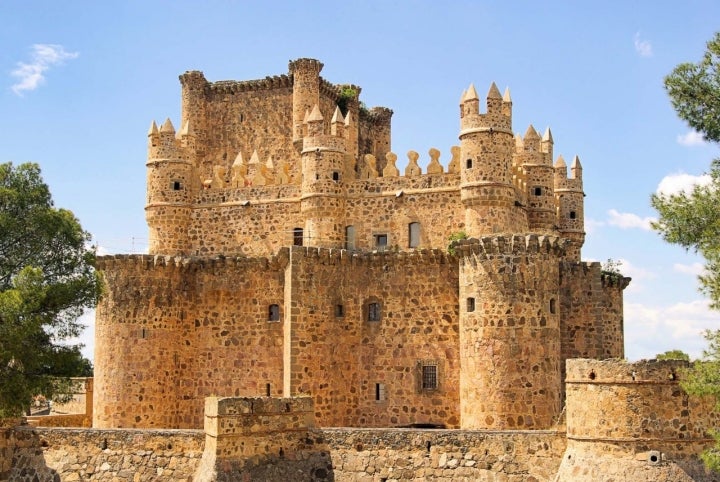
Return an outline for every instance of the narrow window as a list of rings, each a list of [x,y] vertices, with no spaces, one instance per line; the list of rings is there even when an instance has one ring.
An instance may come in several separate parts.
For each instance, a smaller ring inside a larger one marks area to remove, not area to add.
[[[342,304],[338,304],[336,305],[335,306],[335,316],[338,317],[344,317],[344,307]]]
[[[346,249],[350,250],[355,249],[355,230],[354,226],[346,226],[345,231],[345,245]]]
[[[436,362],[424,362],[422,366],[422,390],[434,390],[438,388],[438,367]]]
[[[409,227],[409,248],[417,248],[420,244],[420,222],[413,222],[408,225]]]
[[[382,401],[386,400],[385,385],[386,384],[380,383],[376,383],[375,386],[375,400],[378,401]]]
[[[303,229],[301,228],[294,228],[293,231],[293,245],[296,246],[303,246]]]
[[[244,114],[241,113],[239,116],[239,121],[240,123],[244,122]]]
[[[550,301],[549,307],[551,315],[556,313],[556,301],[553,297]]]
[[[474,297],[470,297],[468,298],[467,299],[467,312],[474,312],[475,310],[475,299]]]
[[[172,189],[176,191],[180,190],[182,189],[182,185],[180,181],[173,181]]]
[[[388,242],[388,238],[387,234],[378,234],[374,236],[375,238],[375,244],[376,248],[380,250],[384,250],[387,246]]]
[[[472,159],[468,158],[466,161],[466,167],[467,169],[471,169],[472,167]]]
[[[339,172],[335,171],[333,171],[332,176],[333,181],[338,182],[340,178]]]
[[[576,212],[574,211],[570,211],[570,219],[576,219]]]
[[[372,302],[368,304],[368,314],[367,319],[371,322],[376,322],[380,321],[380,315],[381,317],[380,308],[380,304],[376,302]]]
[[[266,396],[269,397],[271,396],[271,385],[272,384],[268,383],[266,385]]]
[[[268,321],[272,322],[276,322],[280,320],[280,314],[279,305],[275,304],[271,304],[269,307],[268,314]]]
[[[534,195],[537,196],[541,196],[542,194],[542,188],[540,187],[534,187]]]
[[[147,332],[145,328],[143,328],[141,329],[140,338],[145,339],[147,336]]]
[[[319,172],[318,174],[317,172],[315,176],[316,180],[319,180],[320,178]]]

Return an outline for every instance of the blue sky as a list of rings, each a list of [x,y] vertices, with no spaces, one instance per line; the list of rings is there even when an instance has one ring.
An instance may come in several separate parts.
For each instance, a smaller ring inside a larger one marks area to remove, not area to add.
[[[512,92],[515,131],[523,133],[531,122],[537,130],[552,129],[556,156],[561,153],[568,162],[578,154],[584,167],[587,240],[582,257],[589,260],[623,260],[622,271],[634,280],[625,293],[626,357],[635,360],[678,347],[697,357],[704,346],[700,331],[720,326],[720,313],[711,312],[697,289],[696,277],[702,260],[680,248],[667,245],[648,226],[654,215],[648,196],[662,186],[674,190],[697,180],[718,153],[717,146],[706,144],[676,117],[662,86],[663,77],[679,62],[699,60],[709,39],[719,27],[720,5],[717,1],[628,1],[580,2],[420,1],[272,2],[211,1],[42,2],[4,0],[0,10],[0,162],[39,162],[57,205],[73,210],[104,252],[143,251],[148,243],[144,217],[146,134],[150,121],[171,118],[177,127],[180,114],[179,73],[201,69],[209,80],[245,80],[286,73],[288,59],[315,57],[325,64],[322,75],[332,83],[352,83],[362,86],[362,99],[370,106],[381,105],[394,109],[392,149],[402,161],[410,148],[421,153],[420,165],[427,166],[429,148],[439,148],[445,166],[459,131],[458,100],[471,81],[483,95],[492,81]],[[92,356],[92,325],[82,338]]]

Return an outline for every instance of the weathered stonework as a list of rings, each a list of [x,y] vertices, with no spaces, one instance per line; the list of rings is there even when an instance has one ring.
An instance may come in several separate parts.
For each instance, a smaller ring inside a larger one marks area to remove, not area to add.
[[[512,131],[512,99],[492,85],[481,113],[479,97],[472,84],[460,99],[460,145],[449,148],[451,158],[443,165],[439,149],[430,149],[427,165],[411,150],[402,176],[390,147],[391,109],[362,107],[357,86],[332,84],[320,76],[323,64],[313,58],[290,61],[288,74],[255,81],[209,83],[199,71],[182,74],[182,119],[178,132],[168,119],[159,128],[153,121],[148,136],[146,215],[150,230],[150,255],[100,257],[97,267],[105,274],[107,292],[96,313],[96,387],[93,421],[95,427],[200,428],[205,397],[311,396],[318,425],[370,427],[436,426],[473,429],[546,429],[556,425],[562,412],[564,361],[571,356],[622,357],[622,290],[629,280],[605,284],[598,264],[579,263],[584,234],[582,169],[576,157],[569,173],[561,156],[553,166],[553,139],[549,130],[541,137],[531,125],[523,137]],[[462,232],[471,238],[448,251],[448,236]]]

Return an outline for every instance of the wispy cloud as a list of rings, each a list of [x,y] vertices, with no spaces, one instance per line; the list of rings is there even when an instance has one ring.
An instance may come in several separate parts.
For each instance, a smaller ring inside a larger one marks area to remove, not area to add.
[[[588,235],[595,233],[600,228],[605,225],[605,222],[593,219],[594,218],[585,217],[585,230]]]
[[[18,62],[16,69],[11,72],[12,76],[19,80],[11,86],[16,95],[22,96],[23,92],[36,90],[45,80],[45,73],[52,67],[61,65],[67,60],[74,59],[79,56],[79,52],[69,52],[65,50],[63,46],[54,44],[35,44],[32,48],[31,59],[29,63],[23,62]]]
[[[682,145],[690,147],[695,146],[700,146],[706,144],[706,142],[702,134],[695,131],[691,131],[685,134],[677,136],[677,142]]]
[[[688,274],[697,276],[701,275],[705,273],[705,267],[702,263],[696,262],[691,264],[687,264],[675,263],[673,266],[673,270],[680,273],[684,274]]]
[[[645,290],[645,282],[656,278],[657,276],[655,272],[649,270],[636,265],[626,259],[622,258],[617,261],[620,263],[619,270],[623,275],[632,278],[632,281],[627,289],[631,292],[640,292]]]
[[[625,303],[625,336],[626,354],[629,359],[634,360],[641,358],[652,358],[656,355],[672,349],[681,349],[694,358],[699,358],[707,345],[701,333],[707,329],[715,329],[720,321],[720,313],[710,310],[708,301],[703,299],[686,302],[682,302],[667,306],[652,306],[636,303]]]
[[[614,209],[610,209],[608,212],[609,218],[607,222],[610,225],[618,227],[622,229],[632,229],[637,228],[645,230],[651,230],[651,222],[656,221],[656,219],[652,217],[641,217],[632,213],[621,213]]]
[[[634,37],[634,46],[637,53],[642,57],[651,57],[653,54],[651,41],[641,39],[640,32],[637,32]]]
[[[695,185],[708,185],[711,181],[711,177],[707,174],[697,176],[688,174],[683,172],[678,172],[666,176],[661,180],[657,188],[656,193],[659,195],[665,195],[678,194],[682,192],[689,193]]]

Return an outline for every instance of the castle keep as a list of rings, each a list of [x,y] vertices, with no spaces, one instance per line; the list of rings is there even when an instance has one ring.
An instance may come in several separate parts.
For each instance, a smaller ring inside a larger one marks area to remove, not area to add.
[[[148,142],[146,216],[150,232],[149,254],[108,256],[98,259],[108,289],[97,311],[93,427],[201,428],[206,397],[311,396],[318,426],[371,427],[432,426],[471,429],[546,429],[559,422],[564,404],[565,360],[579,357],[599,359],[623,357],[623,291],[630,279],[602,273],[599,264],[580,261],[585,232],[582,168],[577,156],[568,168],[562,156],[554,156],[554,141],[549,128],[541,137],[531,125],[522,136],[513,133],[511,96],[491,86],[483,105],[473,85],[461,94],[459,145],[451,147],[443,163],[438,149],[430,149],[428,161],[412,150],[402,174],[391,148],[391,109],[363,107],[358,86],[333,84],[319,76],[323,65],[313,58],[290,61],[288,74],[259,80],[210,82],[197,70],[181,75],[182,115],[177,132],[170,120],[150,127]],[[448,249],[448,237],[461,238]]]

